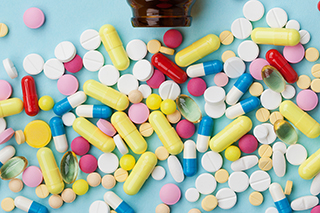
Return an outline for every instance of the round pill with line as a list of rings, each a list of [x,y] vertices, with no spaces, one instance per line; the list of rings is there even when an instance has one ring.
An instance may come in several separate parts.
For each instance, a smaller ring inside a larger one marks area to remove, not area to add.
[[[272,28],[281,28],[285,26],[287,22],[288,18],[287,13],[281,8],[276,7],[268,11],[267,15],[266,16],[266,20],[268,25]]]
[[[243,13],[246,19],[248,19],[250,21],[257,21],[261,19],[263,17],[264,13],[264,8],[263,4],[259,1],[247,1],[245,5],[243,7]]]
[[[32,53],[34,54],[30,54],[25,57],[23,63],[23,67],[26,72],[31,75],[36,75],[40,73],[43,70],[44,62],[43,58],[38,54]]]
[[[232,173],[231,173],[228,180],[228,184],[230,188],[234,191],[239,193],[244,191],[248,188],[249,184],[249,178],[247,174],[243,172],[234,172]]]
[[[118,70],[112,65],[106,65],[102,67],[101,67],[98,73],[98,77],[100,82],[108,86],[112,86],[116,84],[120,76],[120,74]]]
[[[235,192],[232,189],[228,188],[222,188],[216,193],[216,197],[218,200],[218,206],[223,209],[229,209],[233,207],[236,204],[237,200],[237,196]]]
[[[89,71],[93,72],[97,71],[102,68],[102,67],[104,64],[104,58],[102,54],[98,51],[94,50],[89,50],[83,57],[83,64],[85,68]]]
[[[45,62],[43,69],[44,73],[49,79],[54,80],[59,79],[64,73],[65,72],[65,68],[62,62],[61,63],[58,59],[52,58]]]
[[[249,20],[248,20],[244,18],[238,18],[232,23],[231,27],[231,31],[234,36],[239,39],[245,39],[249,37],[252,31],[252,25]]]
[[[76,49],[74,45],[70,42],[68,41],[64,41],[60,43],[56,46],[54,53],[56,58],[60,61],[65,63],[70,61],[75,57],[76,53]]]
[[[200,192],[198,193],[205,194],[211,194],[215,189],[217,184],[215,179],[214,176],[208,173],[204,173],[200,175],[199,175],[196,180],[195,183],[196,189]]]
[[[210,172],[214,172],[220,169],[222,165],[223,161],[223,160],[220,154],[216,152],[212,151],[207,151],[202,157],[201,162],[202,166],[206,171]]]
[[[244,72],[246,67],[244,62],[243,61],[243,60],[238,57],[230,57],[224,64],[224,71],[230,79],[231,78],[237,78],[241,76]]]
[[[168,81],[164,81],[160,86],[158,91],[160,96],[163,100],[167,99],[171,99],[174,100],[180,95],[181,91],[180,86],[178,84],[171,80],[166,80]]]
[[[87,50],[94,50],[98,48],[99,47],[101,43],[101,39],[98,32],[96,30],[92,29],[87,29],[81,34],[80,39],[80,43],[83,48]]]
[[[260,192],[264,191],[268,189],[271,183],[271,179],[269,174],[267,172],[260,170],[256,170],[258,171],[253,172],[250,176],[249,182],[251,187],[255,190]]]

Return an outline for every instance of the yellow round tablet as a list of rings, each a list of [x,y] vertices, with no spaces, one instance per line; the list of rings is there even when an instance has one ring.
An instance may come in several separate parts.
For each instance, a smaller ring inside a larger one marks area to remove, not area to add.
[[[256,116],[257,120],[261,122],[265,122],[269,119],[270,113],[268,109],[264,108],[260,108],[260,109],[256,111]]]
[[[161,46],[159,51],[164,54],[171,55],[173,55],[175,51],[174,49],[162,46]]]
[[[161,146],[160,146],[156,149],[155,153],[156,157],[160,160],[165,160],[169,157],[169,153],[165,147]]]
[[[154,131],[150,123],[146,122],[142,124],[141,124],[139,128],[139,130],[142,136],[147,137],[151,136],[152,135]]]
[[[213,195],[208,195],[202,200],[201,204],[202,208],[206,211],[211,211],[216,208],[216,207],[218,203],[218,202],[217,198]]]
[[[225,155],[226,159],[228,159],[230,161],[235,161],[239,159],[241,155],[241,151],[240,150],[237,146],[232,145],[228,147],[225,151]]]
[[[314,77],[319,78],[320,78],[320,64],[316,64],[312,66],[314,67],[311,68],[311,72]]]
[[[96,187],[100,185],[101,181],[101,177],[99,173],[95,172],[90,173],[87,177],[87,180],[88,184],[92,187]]]
[[[38,104],[41,110],[47,111],[51,110],[54,106],[54,99],[53,101],[52,97],[45,95],[47,96],[43,96],[39,99]]]
[[[319,56],[319,52],[316,48],[312,47],[308,48],[305,52],[305,57],[308,61],[313,62],[317,60],[318,60]]]
[[[181,114],[177,109],[175,112],[166,116],[169,122],[173,124],[175,124],[179,122],[181,118]]]
[[[221,56],[222,61],[224,62],[228,60],[229,58],[234,57],[236,56],[234,52],[230,50],[228,50],[224,52],[223,53]]]
[[[0,37],[2,37],[6,36],[8,32],[8,28],[6,24],[2,23],[0,23]]]
[[[4,198],[1,203],[1,206],[4,211],[8,212],[12,211],[15,207],[14,200],[12,198],[8,197],[6,198]]]
[[[320,79],[313,79],[311,83],[311,88],[314,92],[319,93],[320,93]]]
[[[24,130],[25,138],[28,145],[35,148],[40,148],[45,146],[50,142],[51,138],[51,131],[49,125],[45,122],[41,120],[34,120],[27,124],[27,125]]]
[[[261,170],[266,171],[270,171],[268,170],[272,169],[273,165],[272,163],[272,159],[268,157],[261,157],[259,160],[259,161],[258,165]]]
[[[125,170],[130,171],[128,170],[132,170],[135,165],[136,161],[134,157],[133,156],[129,154],[127,154],[123,155],[120,159],[120,167]]]
[[[261,95],[263,91],[264,88],[263,88],[262,84],[258,82],[254,82],[249,88],[249,93],[253,96],[257,97]]]
[[[270,145],[266,144],[264,144],[260,146],[258,150],[258,155],[259,153],[260,157],[269,157],[271,156],[273,151]]]
[[[234,39],[234,37],[232,33],[230,31],[226,30],[226,31],[221,32],[219,36],[220,42],[224,45],[228,45],[232,43]]]
[[[283,119],[283,117],[281,113],[277,111],[273,112],[272,112],[270,116],[270,123],[273,124],[278,120],[281,119]]]
[[[72,188],[75,193],[76,194],[80,196],[86,194],[89,188],[88,184],[84,179],[80,179],[76,181],[75,181],[72,186]]]
[[[289,195],[290,195],[292,190],[293,182],[289,180],[287,180],[285,188],[284,194]]]
[[[17,144],[20,145],[24,143],[25,143],[25,136],[23,131],[22,130],[19,130],[15,131],[15,139]]]
[[[68,203],[72,203],[76,198],[76,195],[74,191],[70,188],[66,188],[61,194],[61,198],[62,198],[64,202]]]
[[[155,213],[170,213],[170,207],[167,205],[163,203],[162,203],[158,205],[155,210]]]
[[[252,205],[257,206],[259,206],[263,201],[263,195],[259,192],[256,191],[252,192],[249,196],[249,201]]]
[[[46,198],[49,194],[49,192],[45,184],[40,184],[40,185],[36,187],[35,192],[38,197],[44,199],[42,198]]]
[[[160,41],[159,41],[155,39],[151,40],[147,43],[147,48],[150,53],[154,54],[160,51],[161,45]]]
[[[60,195],[52,195],[49,199],[48,201],[51,208],[56,209],[60,208],[63,204],[63,200]]]
[[[21,191],[22,190],[24,185],[21,179],[13,178],[15,179],[11,179],[9,183],[9,188],[11,191],[16,193]]]
[[[119,168],[114,172],[114,176],[117,182],[122,182],[126,181],[126,180],[128,177],[128,172],[125,170],[121,168]]]
[[[102,179],[102,186],[107,189],[111,189],[116,185],[116,181],[113,175],[105,175]]]
[[[202,212],[198,209],[196,208],[194,208],[188,211],[190,212],[187,213],[200,213]]]
[[[311,79],[306,75],[300,75],[298,80],[297,82],[297,86],[301,89],[305,89],[309,88],[309,87],[311,83]]]
[[[229,175],[228,171],[224,169],[218,169],[220,170],[216,171],[215,176],[215,178],[218,183],[224,183],[228,181]]]

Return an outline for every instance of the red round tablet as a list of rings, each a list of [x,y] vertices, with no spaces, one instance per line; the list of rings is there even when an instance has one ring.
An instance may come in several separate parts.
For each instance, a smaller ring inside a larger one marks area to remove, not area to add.
[[[170,48],[177,48],[181,44],[183,39],[182,35],[178,30],[172,29],[166,32],[163,37],[163,41],[166,46]]]
[[[88,154],[86,155],[85,155],[81,157],[79,162],[79,166],[82,172],[83,171],[85,173],[91,173],[95,171],[97,169],[98,163],[97,159],[92,155]]]
[[[207,86],[205,81],[201,78],[193,78],[190,80],[189,81],[187,85],[188,92],[193,96],[199,96],[203,95],[205,90],[206,90]]]

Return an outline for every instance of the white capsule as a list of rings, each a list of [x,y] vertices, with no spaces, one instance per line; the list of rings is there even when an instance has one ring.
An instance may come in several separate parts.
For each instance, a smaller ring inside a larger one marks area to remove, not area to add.
[[[205,72],[204,68],[203,63],[199,63],[201,64],[196,64],[188,67],[186,71],[188,76],[191,78],[199,77],[204,76],[205,76]]]
[[[76,113],[78,116],[92,118],[93,116],[93,105],[81,105],[76,108]]]
[[[192,140],[188,140],[184,142],[184,146],[183,159],[195,159],[196,157],[196,145],[194,141]]]
[[[191,140],[186,140],[188,141],[184,142],[183,162],[183,171],[185,175],[190,177],[191,176],[195,175],[197,172],[197,167],[196,150],[196,146],[195,142]]]
[[[240,103],[237,104],[232,106],[228,108],[227,109],[225,112],[226,117],[230,119],[233,119],[241,115],[245,114],[245,113]]]
[[[66,152],[68,148],[68,144],[67,139],[65,134],[59,136],[55,136],[54,138],[54,141],[55,147],[58,152],[62,153]]]
[[[277,208],[280,207],[282,208],[277,210],[280,212],[292,212],[290,205],[285,195],[284,194],[282,187],[277,183],[272,183],[269,188],[269,191]]]
[[[72,107],[73,108],[74,108],[80,105],[85,102],[87,97],[86,98],[86,94],[83,91],[79,91],[75,93],[67,98],[69,102]]]
[[[0,169],[4,163],[5,164],[8,160],[14,156],[15,152],[15,148],[13,146],[9,145],[10,146],[7,146],[0,150]]]
[[[242,92],[236,87],[234,85],[228,93],[226,97],[226,103],[229,105],[233,105],[242,97],[243,93],[244,92]]]
[[[44,206],[41,204],[31,200],[27,198],[22,196],[19,196],[15,198],[14,201],[15,206],[21,210],[26,211],[24,212],[35,213],[41,212],[45,213],[48,212],[48,209]]]
[[[199,152],[203,152],[202,153],[207,151],[210,138],[210,136],[207,136],[198,134],[197,141],[197,149]]]
[[[109,205],[118,213],[133,213],[134,211],[129,205],[113,192],[111,191],[109,191],[105,193],[104,197],[104,201]]]

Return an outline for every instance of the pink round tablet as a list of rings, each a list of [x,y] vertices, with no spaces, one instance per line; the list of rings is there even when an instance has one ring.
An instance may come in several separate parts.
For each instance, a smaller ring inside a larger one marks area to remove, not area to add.
[[[0,101],[8,99],[11,96],[12,92],[12,88],[9,82],[8,82],[4,80],[0,80]]]
[[[257,139],[252,135],[251,134],[247,134],[240,138],[238,145],[241,151],[245,153],[251,153],[255,151],[257,149],[258,145]]]
[[[66,70],[72,73],[75,73],[81,70],[83,66],[83,62],[81,57],[80,56],[76,54],[74,58],[71,61],[64,63],[64,66]]]
[[[258,58],[254,60],[250,63],[249,69],[250,73],[254,79],[255,78],[257,80],[262,80],[261,72],[263,67],[267,65],[270,65],[267,60],[266,60],[262,58]]]
[[[300,91],[296,97],[296,102],[299,107],[303,110],[306,111],[310,111],[314,109],[317,106],[318,102],[318,97],[316,93],[314,91],[307,89],[308,90],[304,90]]]
[[[80,136],[75,138],[74,138],[71,143],[71,149],[76,155],[80,155],[81,156],[87,154],[90,148],[90,143],[84,138]]]
[[[36,29],[42,26],[45,20],[45,18],[44,14],[39,8],[33,7],[26,10],[23,16],[23,20],[26,26],[32,29]]]
[[[291,63],[298,63],[304,58],[305,54],[305,50],[302,44],[300,43],[299,43],[295,46],[285,46],[283,50],[283,55],[286,60]]]
[[[222,87],[226,86],[228,84],[229,78],[224,72],[221,72],[217,73],[214,77],[214,82],[217,86]]]
[[[36,166],[28,166],[24,171],[22,175],[22,179],[24,183],[25,184],[30,187],[35,187],[39,186],[42,182],[43,180],[43,176],[41,170]]]
[[[193,78],[191,79],[190,79],[187,85],[187,88],[189,93],[194,96],[199,96],[203,95],[205,90],[206,90],[207,86],[205,81],[201,78]]]
[[[82,172],[83,171],[85,173],[91,173],[95,171],[97,169],[98,163],[97,159],[92,155],[88,154],[86,155],[85,155],[81,157],[79,162],[79,166]]]
[[[10,140],[14,134],[15,133],[13,129],[11,128],[7,128],[7,129],[3,131],[0,135],[0,144],[3,144]]]
[[[320,205],[316,205],[318,206],[313,207],[310,213],[320,213]]]
[[[192,137],[192,136],[195,132],[195,125],[189,121],[184,119],[184,120],[179,121],[176,126],[176,130],[179,136],[182,138],[186,139]]]
[[[143,103],[139,103],[131,105],[128,111],[128,115],[131,121],[137,124],[141,124],[147,121],[147,120],[149,116],[150,112],[147,106]]]
[[[113,125],[108,121],[104,119],[99,119],[97,123],[96,123],[98,127],[102,132],[111,137],[113,137],[116,133],[116,131]]]
[[[163,39],[165,45],[170,48],[177,48],[181,44],[183,39],[182,35],[178,30],[174,29],[170,29],[164,34]]]
[[[170,183],[169,184],[165,184],[160,190],[160,193],[159,193],[161,201],[166,204],[169,205],[173,205],[177,203],[180,200],[181,196],[181,192],[178,186],[174,184]]]
[[[146,82],[151,88],[156,89],[160,87],[161,83],[163,83],[165,81],[165,77],[163,73],[160,71],[156,69],[155,69],[153,74],[152,77],[148,80]]]
[[[68,74],[66,74],[62,76],[58,79],[57,85],[59,92],[63,94],[64,95],[71,95],[75,93],[78,89],[79,85],[77,78],[75,76]]]

